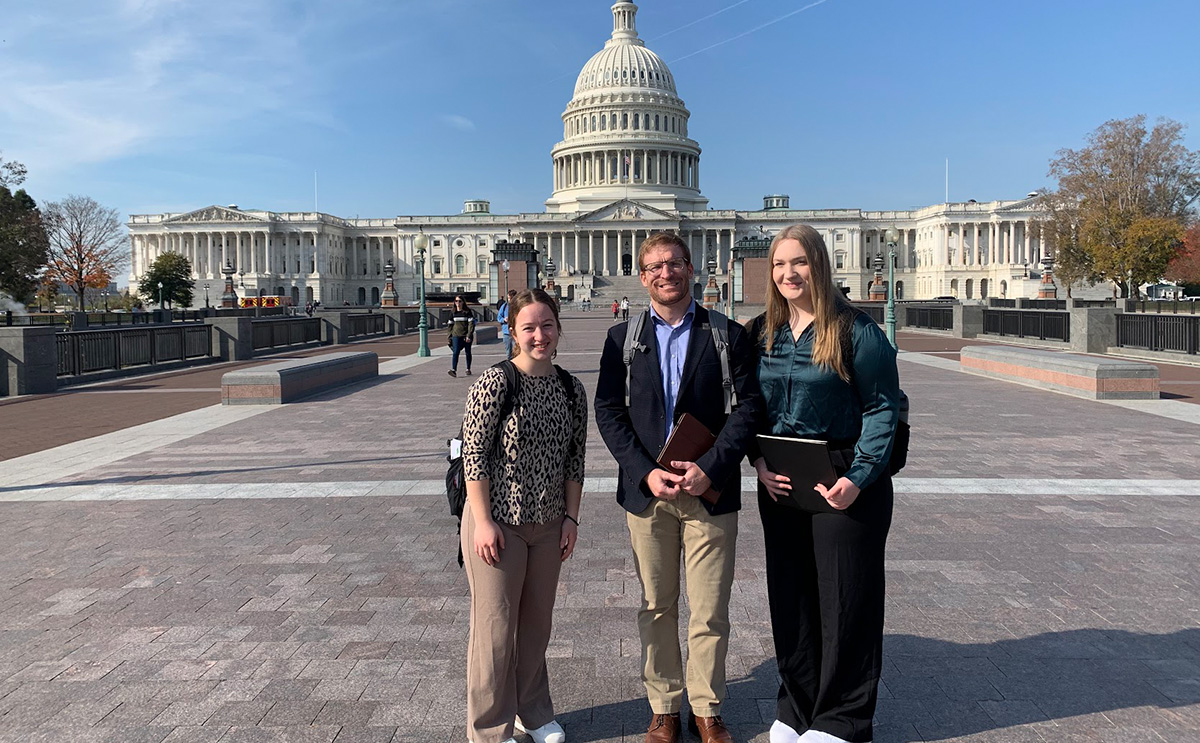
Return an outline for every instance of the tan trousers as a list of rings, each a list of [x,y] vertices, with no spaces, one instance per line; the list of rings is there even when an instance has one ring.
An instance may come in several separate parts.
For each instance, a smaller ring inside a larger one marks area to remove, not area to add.
[[[464,513],[461,541],[471,597],[470,627],[467,657],[467,738],[474,743],[499,743],[513,736],[515,716],[519,716],[527,728],[538,728],[554,719],[547,674],[546,651],[551,634],[553,609],[561,564],[561,517],[549,523],[515,526],[499,523],[506,543],[497,566],[488,566],[472,550],[474,527],[469,504]]]
[[[657,715],[680,712],[685,680],[678,634],[681,553],[685,568],[690,612],[686,688],[692,713],[706,717],[718,715],[726,690],[726,659],[730,627],[729,603],[734,570],[738,513],[711,516],[696,497],[682,495],[673,501],[656,499],[640,514],[626,514],[637,570],[643,589],[643,602],[637,618],[642,647],[643,680],[652,711]]]

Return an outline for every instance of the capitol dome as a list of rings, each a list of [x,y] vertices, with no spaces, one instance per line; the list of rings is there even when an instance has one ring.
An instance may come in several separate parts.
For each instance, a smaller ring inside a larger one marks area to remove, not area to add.
[[[677,92],[674,78],[665,62],[639,39],[635,22],[637,5],[623,0],[612,5],[613,31],[603,48],[589,59],[578,75],[572,98],[563,114],[564,138],[551,150],[554,163],[554,193],[545,205],[550,212],[586,212],[625,198],[668,211],[706,210],[708,201],[699,194],[699,145],[688,137],[689,112]]]

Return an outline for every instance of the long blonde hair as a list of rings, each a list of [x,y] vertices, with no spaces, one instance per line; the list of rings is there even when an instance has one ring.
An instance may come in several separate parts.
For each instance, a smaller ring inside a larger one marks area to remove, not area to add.
[[[773,279],[773,261],[778,246],[785,240],[793,239],[799,242],[806,256],[810,273],[809,286],[812,296],[815,338],[812,357],[814,363],[829,368],[845,381],[850,379],[843,348],[843,323],[852,322],[852,317],[847,311],[850,307],[843,294],[833,283],[831,266],[826,246],[822,237],[814,228],[805,224],[793,224],[783,229],[773,238],[768,255],[768,269],[772,274],[767,282],[765,322],[763,328],[763,339],[769,352],[772,348],[777,330],[781,327],[790,325],[791,310],[788,302],[781,294]]]

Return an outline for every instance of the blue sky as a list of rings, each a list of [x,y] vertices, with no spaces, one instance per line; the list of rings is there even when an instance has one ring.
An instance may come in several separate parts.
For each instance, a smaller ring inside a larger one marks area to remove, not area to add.
[[[490,198],[494,214],[542,210],[551,185],[550,149],[562,136],[560,115],[571,96],[576,73],[612,32],[608,0],[205,0],[0,0],[0,156],[29,167],[28,191],[41,202],[83,193],[125,214],[195,209],[212,203],[278,210],[311,210],[317,170],[319,209],[344,217],[458,213],[465,198]],[[1016,198],[1047,184],[1047,161],[1061,147],[1077,147],[1103,121],[1141,113],[1188,123],[1187,146],[1200,150],[1200,3],[1190,0],[1011,0],[1007,2],[920,0],[644,0],[637,17],[640,36],[669,64],[692,115],[690,133],[703,147],[701,185],[713,208],[758,209],[765,193],[789,193],[793,208],[905,208],[943,201],[945,159],[950,158],[950,200]]]

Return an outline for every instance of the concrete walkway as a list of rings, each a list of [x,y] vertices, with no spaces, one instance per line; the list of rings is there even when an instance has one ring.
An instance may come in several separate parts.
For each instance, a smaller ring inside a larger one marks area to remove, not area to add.
[[[84,419],[103,401],[114,424],[98,435],[48,444],[0,463],[0,741],[464,741],[464,661],[468,598],[442,490],[445,439],[457,430],[469,378],[446,376],[445,348],[430,359],[383,352],[380,379],[290,405],[235,408],[198,404],[152,416],[144,408],[186,393],[150,389],[208,389],[209,382],[125,381],[126,392],[79,391],[0,404],[6,441],[46,423],[20,411],[55,400]],[[889,552],[887,638],[875,741],[1200,741],[1200,419],[1193,386],[1180,385],[1181,397],[1143,403],[1099,403],[959,373],[954,339],[902,333],[901,382],[913,402],[913,451],[901,479]],[[592,426],[579,550],[563,571],[550,664],[556,708],[573,741],[640,741],[649,717],[638,674],[635,612],[640,596],[621,515],[611,496],[616,467]],[[757,510],[750,496],[741,521],[726,717],[738,740],[766,741],[776,691]],[[599,347],[612,318],[598,312],[568,318],[560,362],[594,389]],[[481,346],[476,371],[500,359],[499,343]],[[53,424],[71,426],[65,412]]]

